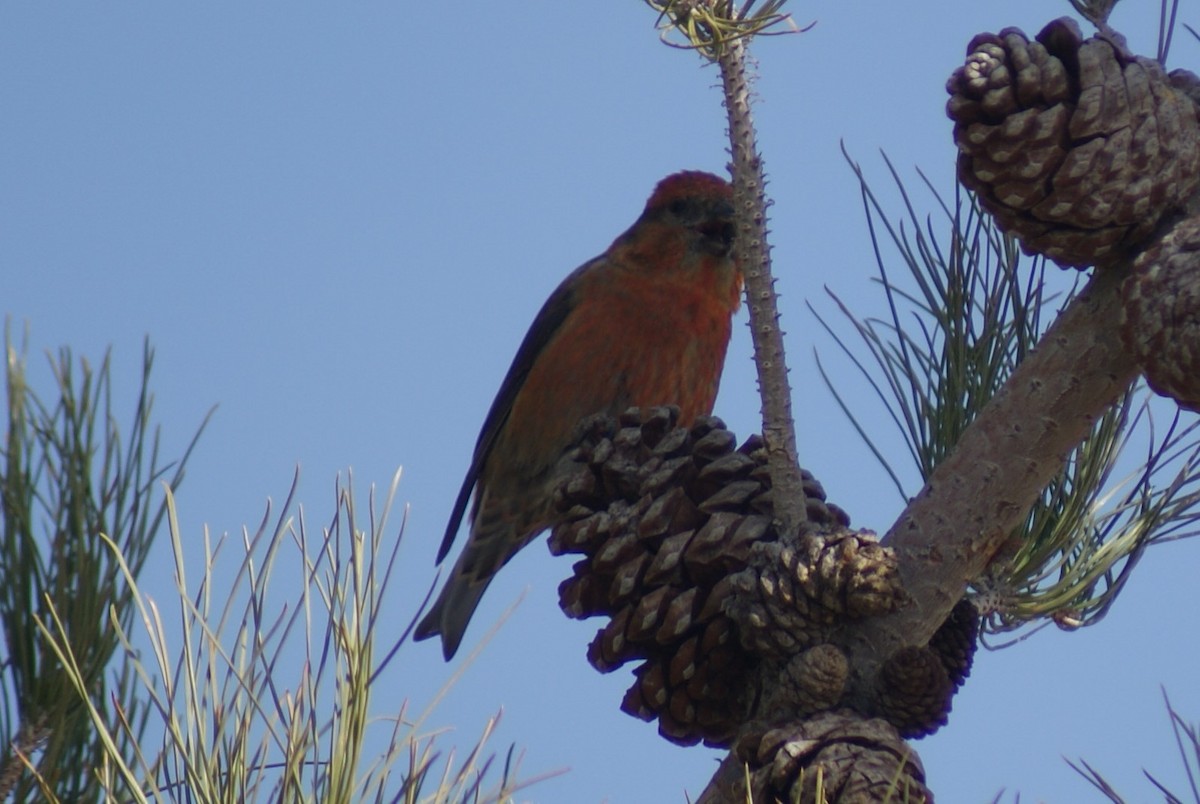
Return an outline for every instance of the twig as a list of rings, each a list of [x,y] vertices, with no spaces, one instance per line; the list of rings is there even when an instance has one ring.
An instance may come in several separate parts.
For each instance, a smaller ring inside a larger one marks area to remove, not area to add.
[[[733,185],[738,225],[738,242],[746,283],[746,294],[762,403],[763,431],[773,489],[774,513],[783,533],[792,532],[806,519],[802,481],[799,467],[787,365],[770,261],[762,161],[757,151],[755,131],[751,114],[744,39],[736,38],[724,43],[718,53],[731,141]]]

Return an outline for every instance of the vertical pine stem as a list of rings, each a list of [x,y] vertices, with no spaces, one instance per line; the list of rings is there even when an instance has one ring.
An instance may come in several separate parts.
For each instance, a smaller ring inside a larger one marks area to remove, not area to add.
[[[770,259],[762,162],[757,150],[746,67],[745,40],[734,38],[720,45],[718,61],[722,78],[731,144],[733,184],[738,226],[738,246],[745,276],[746,292],[762,406],[763,432],[774,495],[774,512],[783,533],[794,532],[806,519],[802,481],[799,467],[788,373]]]

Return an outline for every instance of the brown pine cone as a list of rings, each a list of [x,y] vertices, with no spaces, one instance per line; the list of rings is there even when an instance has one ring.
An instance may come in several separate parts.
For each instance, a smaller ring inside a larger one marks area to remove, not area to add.
[[[591,420],[569,456],[572,465],[555,494],[561,519],[551,532],[551,551],[584,555],[560,589],[561,605],[571,617],[608,616],[587,651],[590,663],[604,673],[636,660],[635,679],[621,705],[627,713],[657,723],[661,735],[680,744],[728,745],[749,717],[766,717],[779,724],[840,705],[849,673],[846,656],[831,641],[847,622],[891,612],[905,602],[894,555],[869,531],[850,531],[845,513],[826,502],[820,485],[808,474],[803,477],[810,519],[797,534],[782,539],[773,527],[769,472],[760,439],[752,438],[740,447],[718,418],[702,418],[687,429],[676,427],[677,409],[628,410],[619,420]],[[882,712],[905,734],[926,733],[945,720],[949,697],[965,675],[970,644],[962,640],[972,621],[952,618],[938,644],[947,656],[924,647],[895,657],[882,671]]]
[[[738,754],[753,768],[752,780],[754,799],[809,803],[894,801],[932,804],[933,797],[925,785],[925,772],[919,760],[888,722],[877,719],[865,720],[853,712],[826,712],[800,723],[754,735],[739,743]],[[818,798],[818,784],[825,794]]]
[[[805,527],[795,540],[762,541],[753,547],[747,568],[730,578],[733,594],[725,609],[738,626],[743,645],[759,655],[786,657],[826,640],[842,621],[882,614],[897,608],[903,601],[894,554],[874,541],[874,533],[842,529],[828,534]]]
[[[660,732],[675,743],[727,745],[745,718],[748,703],[737,697],[760,658],[742,648],[735,624],[725,612],[735,594],[733,578],[746,569],[752,552],[779,539],[771,525],[770,481],[761,439],[751,438],[739,448],[733,435],[714,417],[700,418],[688,429],[676,427],[678,409],[628,410],[618,421],[593,419],[581,427],[581,440],[568,456],[574,465],[555,493],[561,520],[551,533],[551,552],[584,554],[560,589],[561,606],[570,617],[609,616],[588,649],[589,662],[605,673],[633,660],[641,662],[621,708],[642,719],[658,720]],[[860,561],[832,588],[835,567],[828,567],[808,582],[840,607],[877,597],[878,573]],[[844,529],[849,522],[844,512],[826,502],[820,485],[805,472],[803,480],[811,526]],[[838,536],[830,550],[848,552],[847,536]],[[804,605],[810,600],[793,568],[792,576]],[[810,680],[815,687],[829,686],[824,676]],[[814,602],[826,620],[835,615]]]
[[[908,647],[901,649],[886,660],[880,672],[879,689],[881,715],[906,738],[931,734],[947,721],[955,688],[938,654],[927,647]]]
[[[930,639],[928,647],[938,655],[952,683],[956,689],[962,686],[970,672],[978,642],[980,616],[974,604],[965,597],[952,609],[951,613]]]
[[[1154,240],[1135,260],[1132,273],[1122,284],[1121,333],[1126,346],[1135,357],[1151,388],[1160,394],[1170,397],[1187,409],[1200,412],[1200,217],[1193,216],[1178,221],[1162,236]]]
[[[1148,237],[1166,215],[1181,208],[1196,188],[1200,169],[1200,127],[1185,76],[1169,79],[1157,62],[1132,56],[1122,44],[1101,36],[1084,40],[1076,23],[1064,17],[1049,24],[1032,42],[1016,28],[976,36],[969,45],[967,62],[949,78],[948,114],[955,122],[959,177],[1004,230],[1016,236],[1027,253],[1042,253],[1065,267],[1083,267],[1109,260]]]
[[[806,716],[836,707],[840,702],[845,691],[849,676],[849,663],[845,654],[834,645],[826,643],[817,645],[790,659],[785,666],[778,683],[778,687],[788,699],[789,709],[798,716]]]

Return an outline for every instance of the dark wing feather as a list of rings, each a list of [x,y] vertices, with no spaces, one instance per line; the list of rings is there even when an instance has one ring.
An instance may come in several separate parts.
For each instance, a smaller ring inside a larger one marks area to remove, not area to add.
[[[445,559],[457,534],[469,500],[497,437],[507,420],[517,395],[538,356],[556,333],[575,305],[574,291],[577,279],[597,261],[592,260],[577,269],[564,279],[546,301],[533,321],[520,346],[487,415],[476,444],[471,464],[455,502],[437,558],[438,565]]]

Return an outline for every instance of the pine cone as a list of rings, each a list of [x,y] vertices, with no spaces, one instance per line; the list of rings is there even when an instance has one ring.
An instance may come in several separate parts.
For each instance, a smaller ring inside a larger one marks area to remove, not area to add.
[[[777,686],[788,696],[789,709],[800,716],[806,716],[836,707],[844,694],[849,675],[849,663],[845,654],[836,646],[827,643],[815,646],[791,658],[787,663]]]
[[[980,616],[974,604],[965,598],[958,602],[945,621],[930,639],[929,646],[939,657],[951,682],[956,689],[962,686],[970,672],[978,642]]]
[[[739,627],[743,646],[762,656],[788,657],[826,640],[843,620],[887,613],[903,603],[894,555],[874,541],[874,533],[843,530],[825,534],[805,527],[795,540],[761,541],[751,551],[749,566],[729,579],[734,593],[726,610]]]
[[[795,725],[748,737],[737,749],[740,756],[753,768],[754,799],[809,803],[841,801],[847,802],[891,801],[932,803],[933,796],[925,786],[925,772],[919,760],[902,740],[891,725],[880,719],[864,720],[855,713],[827,712]],[[825,796],[818,798],[818,784]]]
[[[676,743],[727,745],[745,718],[748,702],[736,697],[761,658],[742,649],[735,624],[725,612],[736,593],[734,579],[747,567],[752,552],[779,539],[771,526],[771,490],[761,439],[752,437],[738,449],[735,438],[715,416],[698,419],[690,429],[677,428],[678,409],[665,407],[641,411],[631,408],[616,421],[593,418],[580,427],[580,441],[568,456],[574,467],[555,492],[560,519],[550,537],[551,552],[585,554],[559,589],[563,611],[575,618],[603,615],[611,618],[588,647],[589,662],[605,673],[632,661],[641,661],[621,708],[645,720],[658,719],[660,733]],[[833,567],[811,580],[839,608],[877,593],[877,572],[860,567],[832,585]],[[821,486],[806,472],[803,479],[811,527],[846,528],[846,513],[827,503]],[[847,536],[838,536],[832,549],[847,552]],[[813,687],[829,686],[824,676],[811,680]],[[826,621],[835,615],[814,602]],[[802,603],[810,598],[800,589]]]
[[[1113,258],[1147,238],[1166,215],[1181,208],[1196,188],[1200,169],[1200,126],[1185,75],[1169,79],[1157,62],[1132,56],[1121,44],[1100,36],[1084,40],[1076,22],[1065,18],[1050,23],[1032,42],[1017,28],[976,36],[968,47],[968,59],[948,80],[948,114],[955,122],[959,178],[1006,231],[1017,236],[1027,253],[1042,253],[1065,267],[1083,267]]]
[[[1121,333],[1126,346],[1135,357],[1151,388],[1193,411],[1200,411],[1200,217],[1189,217],[1179,221],[1162,236],[1154,240],[1135,260],[1132,273],[1122,284]]]
[[[931,734],[947,721],[955,688],[938,654],[927,647],[907,647],[899,650],[885,661],[880,673],[879,689],[881,713],[886,720],[895,726],[903,737],[916,737]]]
[[[621,705],[628,714],[657,723],[662,736],[681,744],[728,745],[749,717],[767,717],[777,723],[832,709],[841,703],[849,672],[846,656],[831,641],[846,622],[889,613],[904,603],[895,557],[870,531],[851,531],[844,512],[826,502],[820,485],[806,473],[803,480],[810,520],[795,534],[782,539],[773,527],[770,479],[760,438],[752,438],[740,447],[718,418],[701,418],[688,429],[676,427],[677,409],[628,410],[618,421],[593,419],[583,424],[579,444],[568,454],[573,466],[555,492],[560,519],[550,538],[552,552],[584,554],[560,589],[561,604],[570,617],[608,616],[588,650],[589,662],[604,673],[636,660],[635,679]],[[945,720],[949,697],[967,674],[974,633],[969,610],[949,619],[930,648],[900,653],[881,672],[883,712],[905,734],[926,733]]]

